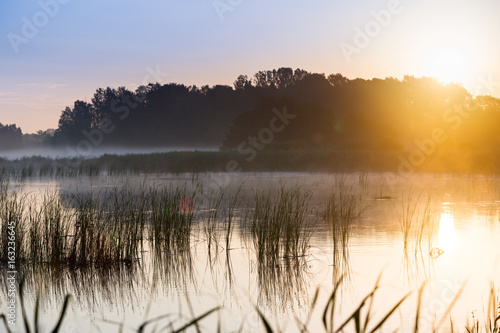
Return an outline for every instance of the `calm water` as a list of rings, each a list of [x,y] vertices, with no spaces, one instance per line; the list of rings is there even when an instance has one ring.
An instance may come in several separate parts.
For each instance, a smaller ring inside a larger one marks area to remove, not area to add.
[[[176,184],[214,188],[220,185],[229,186],[229,193],[235,193],[241,185],[240,200],[235,211],[235,228],[228,251],[223,237],[216,251],[208,251],[208,240],[203,230],[208,198],[201,196],[196,200],[195,221],[190,250],[177,253],[153,253],[146,247],[133,264],[117,269],[59,269],[46,267],[28,271],[28,312],[33,313],[33,290],[38,289],[44,297],[41,303],[46,315],[46,329],[52,326],[65,294],[73,295],[70,310],[64,321],[63,332],[94,332],[98,326],[103,331],[119,332],[116,322],[137,328],[145,320],[172,313],[177,328],[192,318],[218,306],[224,309],[209,316],[199,323],[203,331],[216,331],[219,321],[224,332],[237,331],[241,326],[244,332],[259,332],[265,330],[255,308],[259,308],[274,326],[285,331],[298,331],[295,316],[305,321],[311,309],[313,295],[319,288],[319,297],[308,327],[312,332],[323,332],[321,316],[335,281],[343,275],[337,303],[336,328],[340,325],[372,290],[380,273],[380,285],[374,299],[373,326],[408,292],[413,292],[392,316],[382,331],[412,331],[417,303],[417,290],[426,282],[422,298],[420,327],[426,332],[444,316],[446,320],[440,331],[447,332],[451,316],[456,327],[461,331],[473,312],[475,317],[481,319],[487,306],[490,284],[500,285],[498,240],[499,236],[500,180],[480,177],[461,178],[429,175],[357,174],[342,175],[322,174],[276,173],[272,174],[192,175],[156,175],[91,179],[39,180],[23,182],[22,191],[37,197],[50,190],[65,193],[95,192],[125,184],[132,187],[147,184],[165,185]],[[253,241],[244,225],[246,212],[251,211],[255,191],[276,188],[282,185],[289,187],[297,186],[312,192],[310,217],[315,229],[306,256],[272,267],[264,267],[257,261]],[[318,216],[329,192],[338,187],[340,181],[345,189],[360,194],[366,208],[361,218],[353,220],[348,245],[345,249],[334,251],[331,222]],[[408,195],[412,195],[413,202],[421,195],[415,216],[417,220],[427,216],[434,227],[422,231],[418,242],[418,227],[413,228],[405,246],[400,220]],[[168,320],[158,321],[157,329],[165,328]],[[431,249],[445,251],[439,256],[430,254]],[[458,294],[450,314],[445,312]],[[351,323],[345,331],[354,331]],[[431,209],[424,215],[425,206]],[[6,294],[1,299],[5,305]],[[429,204],[425,203],[430,194]]]

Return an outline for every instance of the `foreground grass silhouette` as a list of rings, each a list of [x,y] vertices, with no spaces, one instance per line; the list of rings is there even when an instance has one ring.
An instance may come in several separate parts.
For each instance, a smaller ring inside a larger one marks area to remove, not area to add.
[[[373,314],[374,310],[373,301],[380,286],[381,273],[377,279],[373,288],[357,305],[351,315],[340,319],[335,317],[336,310],[340,304],[338,295],[344,276],[340,277],[336,282],[327,302],[321,312],[321,325],[327,333],[349,332],[364,333],[372,333],[380,331],[383,327],[394,315],[397,309],[405,302],[412,292],[408,293],[388,309],[383,310],[384,315],[375,320]],[[487,310],[482,326],[478,320],[473,318],[472,324],[465,324],[463,330],[456,329],[457,324],[453,322],[450,316],[453,307],[461,295],[466,283],[464,283],[453,299],[440,319],[432,324],[432,332],[438,332],[447,320],[450,320],[451,332],[484,333],[500,333],[500,300],[492,282],[491,284]],[[183,332],[190,328],[195,328],[197,332],[202,332],[199,324],[202,320],[223,310],[219,305],[195,317],[190,307],[193,319],[175,328],[177,319],[174,314],[165,314],[145,321],[137,327],[125,327],[125,323],[109,322],[118,326],[118,332],[123,332],[124,328],[140,333],[145,332],[154,324],[161,324],[162,328],[158,330],[156,325],[153,329],[154,332],[167,332],[172,333]],[[20,282],[19,292],[23,325],[26,333],[42,333],[40,310],[40,296],[38,295],[35,302],[33,322],[29,324],[24,299],[24,283]],[[295,316],[297,330],[301,332],[313,332],[309,329],[313,312],[317,306],[319,293],[318,288],[313,297],[309,313],[304,322]],[[419,326],[422,295],[425,287],[425,282],[418,290],[418,297],[412,332],[425,332]],[[67,309],[70,301],[70,295],[66,295],[55,326],[50,332],[56,333],[61,332],[63,320],[67,313]],[[261,329],[267,333],[282,332],[279,328],[273,328],[269,320],[259,308],[255,306],[256,311],[261,321]],[[12,333],[5,314],[1,314],[0,318],[3,322],[6,332]],[[222,323],[220,315],[216,325],[212,331],[221,332]],[[244,328],[243,321],[238,332],[242,332]]]

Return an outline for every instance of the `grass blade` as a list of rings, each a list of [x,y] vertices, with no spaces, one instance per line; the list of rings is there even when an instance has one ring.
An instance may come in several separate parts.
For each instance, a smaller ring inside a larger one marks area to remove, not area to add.
[[[337,291],[339,287],[340,286],[344,276],[342,275],[337,281],[330,297],[323,313],[322,320],[325,330],[329,331],[330,333],[333,329],[333,321],[334,317],[335,305]],[[327,317],[327,316],[330,311],[330,330],[328,330]]]
[[[424,288],[425,288],[425,282],[424,282],[419,290],[418,297],[416,314],[415,319],[414,333],[418,333],[418,326],[420,314],[422,297]]]
[[[146,321],[142,324],[140,326],[137,331],[140,333],[144,332],[145,327],[151,323],[157,321],[173,316],[172,314],[165,314]]]
[[[353,319],[354,319],[357,327],[361,326],[360,325],[359,320],[360,312],[363,307],[368,299],[372,297],[375,291],[373,291],[363,299],[358,307],[354,310],[353,314],[346,319],[343,323],[335,332],[341,332],[348,323]]]
[[[58,321],[56,325],[52,331],[52,333],[56,333],[58,332],[60,328],[65,315],[69,304],[69,301],[71,297],[70,295],[66,295],[65,298],[62,309],[61,308],[61,313],[59,317]]]
[[[35,309],[34,318],[35,333],[39,333],[40,332],[39,325],[39,308],[40,298],[40,294],[37,294],[35,305]]]
[[[411,293],[407,293],[398,303],[396,303],[393,307],[386,315],[370,332],[371,333],[373,333],[381,327],[394,312],[406,299]]]
[[[216,311],[220,310],[220,307],[216,307],[206,312],[200,316],[194,319],[188,323],[177,330],[176,330],[172,333],[178,333],[183,331],[190,327],[190,326],[195,325],[197,326],[197,329],[199,329],[198,324],[198,322],[212,313]]]
[[[257,312],[259,316],[262,320],[267,333],[273,333],[273,331],[270,325],[262,312],[256,307]]]

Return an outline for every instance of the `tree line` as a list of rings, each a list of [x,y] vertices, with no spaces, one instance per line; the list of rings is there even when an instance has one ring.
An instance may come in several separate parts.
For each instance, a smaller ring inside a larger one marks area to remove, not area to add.
[[[317,149],[354,150],[400,150],[418,147],[429,148],[432,141],[441,148],[455,150],[495,150],[500,140],[500,100],[489,96],[473,96],[458,84],[441,84],[436,79],[406,76],[402,79],[391,78],[379,79],[349,79],[340,74],[311,73],[301,69],[280,68],[273,70],[259,71],[251,77],[239,75],[232,86],[220,85],[199,87],[173,83],[142,86],[133,91],[122,87],[97,89],[90,103],[79,100],[62,110],[56,131],[41,132],[24,138],[24,142],[38,142],[51,146],[76,145],[83,140],[93,140],[100,145],[135,147],[149,146],[160,147],[219,147],[223,150],[235,150],[244,151],[268,149],[287,150]],[[23,140],[22,132],[17,126],[0,124],[0,148],[21,146]],[[285,122],[272,121],[279,112],[293,115]]]

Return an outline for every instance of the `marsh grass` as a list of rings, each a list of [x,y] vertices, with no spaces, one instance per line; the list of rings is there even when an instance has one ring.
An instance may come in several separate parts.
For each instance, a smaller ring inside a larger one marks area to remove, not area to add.
[[[149,332],[151,327],[155,332],[161,324],[159,331],[163,332],[165,331],[174,333],[183,332],[194,326],[199,333],[200,327],[199,322],[213,313],[219,313],[223,309],[218,306],[211,309],[196,317],[195,316],[189,301],[188,302],[192,319],[187,319],[182,314],[176,315],[172,313],[158,316],[144,321],[137,327],[127,327],[127,331],[131,330],[138,332]],[[27,315],[26,296],[24,279],[19,286],[19,299],[21,311],[21,316],[17,317],[23,322],[19,325],[23,328],[25,333],[37,333],[46,332],[43,328],[46,323],[42,322],[44,315],[40,305],[42,297],[39,293],[36,294],[33,315],[31,318]],[[67,315],[72,296],[68,294],[65,296],[54,327],[49,331],[53,333],[63,332],[63,323],[64,319]],[[8,322],[6,314],[0,314],[0,320],[2,320],[4,330],[8,333],[13,333],[11,326]],[[126,324],[107,320],[105,322],[118,326],[118,331],[123,332]],[[16,326],[15,332],[19,331]],[[220,316],[219,318],[219,328],[220,326]]]
[[[334,184],[326,198],[326,205],[323,211],[323,218],[328,219],[336,218],[353,219],[359,219],[367,207],[364,201],[364,194],[356,188],[347,184],[347,179],[345,175],[336,175]]]
[[[226,212],[224,221],[225,233],[225,238],[226,252],[231,251],[231,240],[234,229],[234,224],[237,219],[236,211],[239,204],[244,198],[239,196],[242,190],[242,184],[237,189],[235,193],[232,194],[232,199],[230,199],[226,208]]]
[[[218,194],[211,196],[212,199],[210,200],[208,208],[208,215],[204,224],[203,230],[207,241],[208,253],[211,258],[212,250],[215,247],[215,253],[218,253],[219,242],[220,238],[219,227],[219,221],[225,197],[225,191],[228,189],[221,188]]]
[[[256,257],[259,292],[258,300],[260,305],[276,310],[285,308],[289,303],[302,299],[306,286],[305,279],[307,263],[307,256],[310,239],[314,231],[313,222],[314,221],[310,205],[311,192],[305,190],[299,187],[288,188],[281,185],[277,190],[259,191],[255,192],[254,204],[250,218],[250,234],[252,238]]]
[[[368,173],[365,171],[363,171],[358,174],[358,183],[361,188],[365,190],[369,188],[370,184],[369,177]]]
[[[428,236],[426,240],[428,246],[427,251],[429,251],[431,247],[437,230],[436,217],[436,210],[433,206],[432,193],[430,192],[424,197],[424,191],[422,191],[416,195],[411,188],[406,197],[403,194],[400,208],[396,207],[396,211],[400,225],[400,227],[403,237],[403,244],[405,252],[409,251],[410,244],[414,241],[414,250],[423,250],[422,248],[424,244],[424,236]]]
[[[311,215],[311,210],[309,203],[311,197],[311,193],[298,187],[289,189],[282,186],[276,191],[271,190],[267,192],[258,191],[255,196],[255,204],[250,227],[258,262],[274,265],[282,258],[303,256],[306,254],[313,231]]]
[[[467,333],[478,333],[483,332],[483,328],[485,333],[500,333],[500,298],[498,293],[493,282],[491,282],[490,285],[487,308],[483,308],[483,314],[484,320],[483,325],[480,326],[479,319],[475,318],[474,312],[472,312],[472,323],[469,323],[469,319],[467,320],[466,329]]]
[[[380,286],[380,280],[381,276],[380,274],[371,292],[365,296],[349,317],[340,321],[341,324],[335,329],[335,310],[337,306],[338,298],[338,291],[339,287],[342,282],[343,276],[336,282],[332,293],[323,312],[322,321],[326,332],[342,332],[351,323],[353,323],[354,327],[353,331],[358,333],[371,332],[375,332],[380,329],[408,297],[409,293],[404,296],[380,319],[376,321],[376,324],[372,324],[373,320],[372,314],[373,310],[373,302],[376,294]]]
[[[163,188],[158,190],[154,188],[150,190],[148,197],[152,213],[151,218],[150,239],[154,240],[154,250],[173,254],[177,251],[186,251],[190,246],[191,235],[195,210],[196,196],[200,188],[189,190],[185,184],[184,184],[180,186]]]
[[[343,272],[347,273],[349,270],[349,241],[352,230],[353,222],[361,217],[363,213],[367,208],[362,194],[355,187],[347,185],[345,176],[337,176],[333,187],[327,195],[325,204],[322,209],[321,218],[331,224],[332,228],[333,254],[333,265],[336,278]]]
[[[439,222],[438,217],[438,213],[433,199],[432,192],[425,194],[423,190],[417,194],[410,189],[406,196],[402,195],[401,206],[396,208],[397,217],[399,221],[403,244],[403,262],[404,268],[409,280],[417,280],[421,275],[426,279],[430,278],[433,266],[433,260],[441,255],[441,252],[435,258],[432,252],[434,245],[434,241],[438,231]],[[433,249],[439,252],[441,249]]]
[[[68,198],[70,206],[74,207],[74,215],[68,221],[71,225],[71,231],[72,235],[68,235],[71,241],[68,247],[69,251],[67,261],[72,265],[79,265],[93,263],[108,263],[129,262],[136,258],[142,238],[141,236],[142,230],[139,226],[141,221],[134,218],[135,211],[123,192],[116,191],[100,192],[79,193]]]
[[[193,232],[199,212],[198,197],[203,189],[196,186],[178,185],[131,188],[126,185],[87,193],[65,194],[58,192],[47,192],[40,197],[34,197],[9,186],[8,181],[0,179],[0,216],[1,222],[0,261],[7,261],[5,231],[7,221],[16,221],[16,239],[17,259],[33,269],[44,266],[68,268],[74,275],[75,289],[79,287],[78,281],[85,279],[106,289],[116,279],[128,279],[128,273],[119,274],[120,269],[135,267],[144,251],[152,252],[154,284],[166,283],[168,291],[186,291],[196,285],[192,249]],[[307,292],[307,255],[317,216],[332,223],[333,230],[334,258],[334,264],[338,267],[340,261],[348,262],[349,239],[354,221],[360,217],[366,208],[363,195],[357,188],[348,186],[345,176],[338,176],[318,215],[314,215],[310,204],[311,192],[299,187],[288,188],[283,186],[269,191],[257,191],[248,206],[244,206],[240,190],[220,189],[213,197],[206,215],[200,218],[200,227],[209,243],[208,249],[226,248],[227,275],[232,275],[229,255],[232,234],[238,224],[249,224],[249,232],[256,255],[259,289],[259,314],[266,330],[273,331],[264,315],[264,306],[278,307],[274,297],[280,297],[279,303],[283,312],[287,304],[303,299]],[[376,309],[384,311],[382,316],[375,318],[373,301],[379,290],[379,280],[348,317],[336,318],[338,308],[343,305],[339,295],[339,286],[348,277],[345,269],[336,271],[345,275],[334,286],[334,290],[324,308],[322,320],[326,332],[354,331],[359,332],[378,332],[394,315],[409,295],[404,296],[389,309]],[[431,246],[436,228],[431,196],[410,194],[402,199],[401,209],[398,213],[406,249],[412,244],[423,254],[426,245]],[[187,322],[172,321],[173,315],[167,314],[144,322],[138,329],[144,331],[157,325],[168,331],[177,331],[187,328],[196,328],[201,319],[220,311],[215,308]],[[467,326],[470,332],[480,332],[481,325],[487,332],[499,333],[499,301],[492,285],[487,311],[488,317],[482,325],[474,317],[471,326]],[[305,322],[295,318],[301,331],[307,332],[312,317],[307,317]],[[414,332],[419,332],[418,322],[422,288],[419,293]],[[77,273],[86,270],[98,275],[105,271],[109,272],[103,278]],[[317,292],[311,303],[311,312],[318,303]],[[121,297],[119,291],[109,295],[111,303],[113,298]],[[41,300],[35,300],[35,309],[39,309]],[[34,321],[37,328],[41,314]],[[94,293],[93,289],[85,289],[90,294]],[[443,325],[443,318],[437,325]],[[94,271],[88,269],[100,267]]]
[[[378,305],[375,301],[382,287],[380,274],[372,289],[358,300],[348,314],[341,310],[344,305],[340,296],[346,276],[342,276],[334,283],[332,291],[323,304],[319,297],[320,289],[316,290],[309,305],[309,310],[302,319],[298,315],[294,315],[296,328],[301,332],[318,332],[318,327],[322,327],[324,332],[354,332],[359,333],[388,331],[386,326],[390,323],[392,332],[407,332],[407,329],[394,327],[401,318],[398,312],[403,303],[407,302],[411,292],[404,295],[387,307]],[[420,318],[425,283],[418,289],[417,302],[414,312],[408,315],[414,322],[411,327],[411,332],[441,332],[450,327],[452,332],[475,332],[498,333],[500,321],[499,313],[500,309],[498,294],[492,282],[484,321],[482,325],[474,316],[471,324],[461,325],[450,319],[451,311],[462,293],[464,285],[460,288],[439,320],[435,319],[433,323],[426,323],[433,328],[424,330],[419,324],[425,318]],[[125,327],[128,331],[147,332],[155,331],[166,332],[182,332],[189,328],[199,331],[221,331],[223,307],[216,306],[200,315],[196,316],[188,299],[189,315],[184,315],[171,312],[148,319],[147,313],[142,323],[134,327],[108,320],[102,320],[115,325],[120,333]],[[20,286],[20,294],[21,314],[18,318],[25,332],[42,332],[45,325],[46,313],[42,311],[43,303],[41,290],[36,288],[29,293],[35,296],[32,316],[28,316],[26,289],[24,282]],[[291,322],[281,322],[272,326],[266,314],[269,313],[263,304],[259,304],[254,308],[260,320],[262,330],[268,332],[280,332],[284,330],[279,327],[293,328]],[[67,294],[59,298],[57,310],[58,314],[52,332],[61,332],[63,328],[62,324],[68,312],[70,299],[75,298]],[[286,279],[286,275],[282,274],[283,279],[276,281],[268,280],[267,285],[274,285],[276,289],[270,292],[285,292],[295,280],[291,278]],[[202,320],[211,315],[217,315],[218,319],[209,326],[201,326]],[[11,332],[7,322],[5,314],[1,314],[0,319],[3,323],[6,332]],[[167,273],[174,266],[161,270]],[[299,295],[290,293],[290,300]],[[243,321],[240,327],[240,331],[246,327]],[[290,274],[295,267],[288,267]],[[181,284],[177,285],[176,289],[182,288]],[[282,282],[278,286],[274,282]],[[263,293],[262,297],[269,296]],[[445,327],[447,320],[449,326]],[[314,324],[314,329],[309,327]],[[177,261],[176,266],[181,263]]]
[[[406,198],[402,196],[401,210],[396,209],[396,210],[400,224],[401,231],[403,235],[404,250],[407,251],[409,242],[410,242],[411,232],[413,227],[414,221],[417,211],[418,204],[421,196],[421,194],[418,195],[416,199],[413,198],[413,194],[410,190]]]
[[[126,186],[118,188],[64,195],[57,192],[46,192],[41,199],[27,194],[21,194],[17,189],[9,189],[7,185],[0,183],[0,233],[0,261],[8,262],[8,232],[9,222],[15,222],[15,231],[16,260],[20,262],[77,265],[122,263],[136,261],[144,248],[147,233],[150,245],[158,251],[172,253],[189,249],[197,189],[189,190],[184,185],[161,188],[153,187],[134,190]]]
[[[242,190],[242,184],[235,188],[228,186],[217,187],[204,185],[200,194],[202,198],[198,212],[198,218],[201,228],[201,232],[204,237],[201,241],[206,242],[207,256],[207,269],[211,274],[214,286],[219,290],[219,286],[217,282],[222,280],[226,288],[222,288],[230,294],[233,292],[234,278],[231,254],[231,242],[233,233],[237,225],[244,226],[243,218],[239,214],[248,211],[241,207],[244,196],[241,194]],[[222,290],[220,294],[226,294]],[[225,252],[225,256],[220,255]]]
[[[0,257],[5,262],[9,261],[9,252],[9,248],[12,244],[12,238],[14,238],[15,248],[15,256],[16,260],[20,257],[25,257],[27,249],[23,245],[26,239],[26,224],[24,218],[24,209],[28,196],[20,194],[17,190],[9,191],[8,184],[2,184],[0,199],[0,222],[2,232],[0,236],[0,248],[1,250]]]

